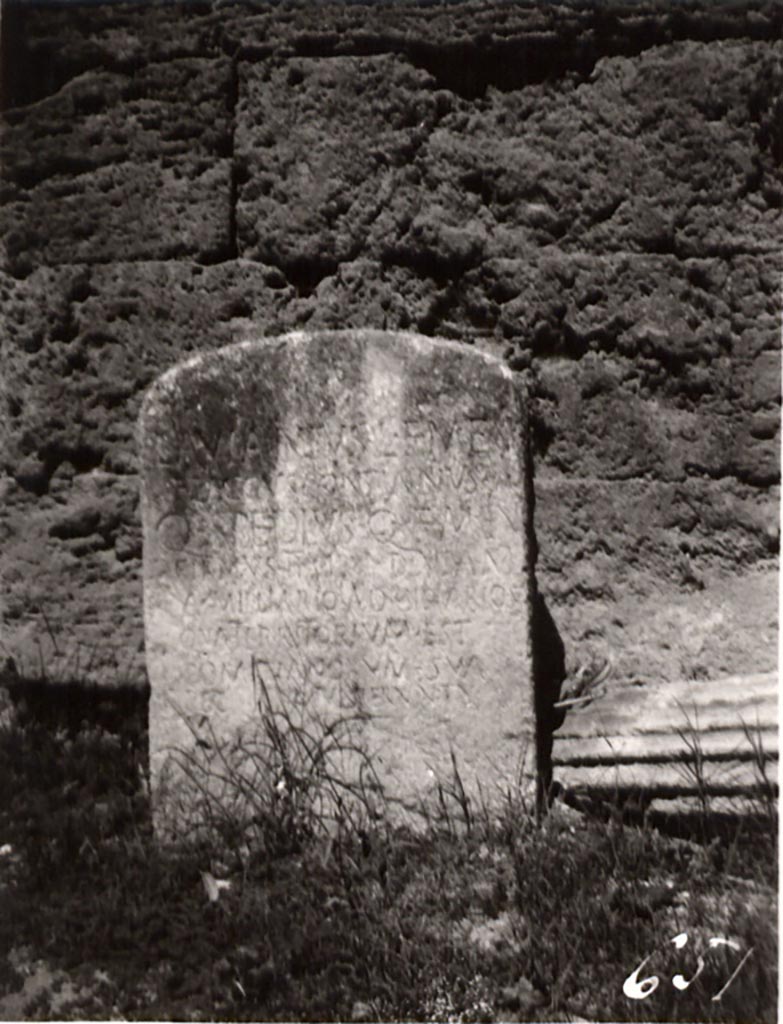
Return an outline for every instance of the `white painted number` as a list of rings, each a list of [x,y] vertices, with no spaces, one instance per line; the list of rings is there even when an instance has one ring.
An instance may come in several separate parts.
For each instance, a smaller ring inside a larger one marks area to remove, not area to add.
[[[624,980],[623,993],[630,999],[641,1000],[646,998],[656,990],[659,984],[659,978],[653,975],[640,981],[639,974],[653,954],[651,954]],[[674,975],[672,979],[673,986],[680,991],[686,991],[701,973],[705,965],[703,957],[697,956],[697,970],[691,978],[687,979],[681,974]],[[722,989],[712,998],[712,1002],[719,1002],[755,948],[751,947],[742,959]],[[709,949],[714,949],[720,946],[727,946],[737,952],[741,947],[736,941],[726,938],[714,937],[708,940]],[[688,934],[684,932],[674,937],[670,942],[678,949],[682,949],[688,942]]]
[[[680,991],[685,991],[701,973],[705,965],[703,958],[699,955],[697,971],[690,980],[686,980],[683,974],[676,974],[672,979],[673,986]],[[676,948],[681,949],[688,943],[688,934],[683,932],[674,937],[671,941]]]
[[[672,983],[674,987],[681,991],[685,991],[698,977],[702,971],[705,965],[704,959],[700,956],[698,958],[698,966],[694,975],[688,980],[681,974],[675,975],[672,979]]]
[[[639,982],[639,974],[644,966],[650,958],[648,955],[631,975],[626,978],[623,987],[623,992],[628,998],[632,999],[641,1000],[646,998],[655,991],[659,984],[659,978],[656,976],[651,976]]]

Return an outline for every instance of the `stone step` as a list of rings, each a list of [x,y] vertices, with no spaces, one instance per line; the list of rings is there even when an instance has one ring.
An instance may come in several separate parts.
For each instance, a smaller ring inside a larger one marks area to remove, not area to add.
[[[613,799],[627,799],[636,791],[649,800],[685,800],[702,796],[732,798],[778,793],[778,673],[758,673],[711,680],[689,680],[661,683],[632,680],[611,684],[589,705],[570,709],[553,743],[553,779],[568,793]]]

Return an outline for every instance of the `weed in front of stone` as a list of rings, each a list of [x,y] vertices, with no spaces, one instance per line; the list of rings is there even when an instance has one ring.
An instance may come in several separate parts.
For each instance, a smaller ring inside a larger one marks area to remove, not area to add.
[[[700,822],[699,842],[624,823],[615,816],[599,822],[557,803],[541,823],[512,793],[502,813],[445,811],[418,831],[389,823],[377,809],[342,828],[320,827],[317,778],[295,814],[271,767],[254,833],[244,818],[233,830],[186,828],[165,844],[153,839],[144,773],[146,706],[142,696],[106,695],[80,703],[67,694],[58,702],[20,687],[0,719],[0,1014],[20,1019],[455,1020],[774,1021],[777,1001],[777,830],[711,835],[708,820]],[[297,739],[276,734],[278,754]]]

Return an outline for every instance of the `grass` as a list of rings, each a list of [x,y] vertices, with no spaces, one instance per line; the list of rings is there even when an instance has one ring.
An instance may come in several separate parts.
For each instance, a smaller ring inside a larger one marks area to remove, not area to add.
[[[765,833],[694,841],[616,820],[597,821],[558,806],[539,824],[531,810],[509,801],[499,815],[468,805],[456,766],[444,789],[462,796],[419,832],[392,825],[384,814],[376,786],[345,787],[334,756],[351,746],[349,722],[322,723],[320,732],[266,709],[257,732],[231,747],[208,735],[210,757],[180,754],[210,827],[185,820],[166,844],[153,841],[144,775],[146,707],[128,698],[114,718],[105,695],[100,721],[85,713],[57,716],[51,699],[16,704],[0,723],[0,998],[21,988],[25,974],[37,960],[66,973],[76,994],[56,1012],[59,1019],[402,1020],[610,1020],[775,1021],[777,1014],[776,819]],[[44,991],[25,1008],[26,1019],[50,1019],[54,995]],[[644,998],[629,998],[623,984],[642,965],[637,980],[652,991]],[[709,946],[717,936],[734,943]],[[227,785],[216,791],[212,773]],[[681,973],[684,991],[671,982]]]
[[[723,783],[721,776],[723,769],[721,761],[705,751],[697,710],[694,706],[692,718],[687,708],[679,704],[684,725],[676,731],[684,745],[684,758],[680,764],[681,774],[695,795],[700,812],[696,820],[702,840],[706,842],[716,831],[716,816],[713,812],[713,791]],[[740,719],[743,740],[728,757],[746,762],[752,767],[753,781],[746,785],[745,808],[746,821],[765,824],[770,835],[776,835],[778,826],[778,782],[770,776],[777,767],[777,759],[765,751],[763,731],[758,721],[754,727]]]
[[[217,737],[208,718],[182,715],[193,740],[187,749],[172,750],[157,801],[166,805],[165,819],[175,838],[199,836],[212,847],[224,847],[234,860],[244,864],[250,856],[267,860],[297,851],[315,837],[358,836],[370,822],[380,817],[381,787],[371,762],[356,738],[360,715],[344,715],[325,721],[297,710],[275,707],[262,677],[253,664],[254,688],[258,695],[258,720],[248,730],[236,732],[229,743]]]

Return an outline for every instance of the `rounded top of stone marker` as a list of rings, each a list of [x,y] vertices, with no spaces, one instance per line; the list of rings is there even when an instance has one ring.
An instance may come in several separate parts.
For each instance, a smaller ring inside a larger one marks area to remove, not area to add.
[[[385,330],[370,328],[339,330],[296,331],[274,336],[257,335],[249,332],[234,342],[220,348],[200,352],[172,367],[161,375],[147,390],[144,400],[144,407],[155,401],[156,396],[175,387],[178,376],[195,372],[202,368],[207,372],[214,366],[242,360],[249,352],[283,348],[294,349],[316,342],[329,342],[337,345],[361,342],[382,348],[396,349],[400,355],[406,349],[409,353],[422,355],[442,351],[450,351],[462,358],[475,359],[511,382],[516,382],[517,378],[503,361],[492,355],[476,349],[466,343],[439,337],[430,337],[413,332]]]

